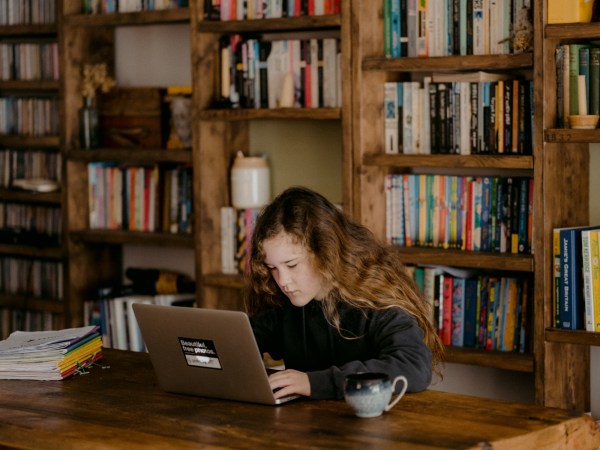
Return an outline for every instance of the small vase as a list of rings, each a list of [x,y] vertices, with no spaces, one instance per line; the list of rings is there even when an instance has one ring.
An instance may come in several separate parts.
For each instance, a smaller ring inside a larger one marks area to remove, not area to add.
[[[80,142],[81,148],[88,149],[100,147],[100,134],[98,114],[98,110],[92,98],[88,97],[84,97],[84,106],[79,110],[80,130]]]

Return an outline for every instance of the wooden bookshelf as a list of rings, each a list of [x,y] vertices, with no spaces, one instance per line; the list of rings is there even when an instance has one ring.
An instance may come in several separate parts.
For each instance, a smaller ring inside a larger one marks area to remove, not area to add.
[[[145,27],[153,25],[190,24],[190,9],[186,8],[107,14],[82,14],[81,0],[62,0],[63,9],[62,24],[63,33],[62,46],[64,81],[64,103],[65,125],[63,129],[67,184],[66,205],[69,212],[67,224],[69,266],[69,309],[71,326],[80,326],[83,322],[83,301],[92,298],[100,286],[122,283],[123,275],[123,246],[149,246],[161,248],[193,249],[196,244],[194,235],[107,229],[89,229],[88,163],[102,162],[136,166],[180,167],[192,165],[192,152],[188,150],[168,150],[164,148],[104,148],[82,149],[79,140],[79,110],[83,103],[81,91],[81,71],[84,64],[106,63],[110,76],[115,76],[115,37],[118,27]]]
[[[275,19],[216,21],[204,19],[204,2],[193,2],[192,7],[192,64],[196,69],[193,74],[195,115],[199,131],[194,139],[193,165],[195,177],[194,193],[197,229],[196,242],[197,281],[201,279],[199,297],[201,305],[220,308],[244,308],[242,298],[243,276],[221,275],[220,234],[220,207],[230,205],[229,180],[229,170],[237,150],[249,151],[251,122],[267,120],[283,123],[293,121],[340,121],[343,129],[349,129],[351,117],[350,110],[351,85],[349,76],[351,71],[350,50],[349,14],[318,16],[304,16]],[[290,39],[300,33],[304,36],[318,36],[323,30],[340,38],[341,44],[342,92],[342,107],[335,108],[214,109],[214,104],[218,94],[214,87],[219,85],[218,71],[220,62],[219,54],[219,40],[223,37],[234,34],[266,35]],[[352,164],[351,141],[349,133],[344,133],[342,171],[343,206],[349,210],[353,198],[351,194]],[[349,11],[350,1],[342,0],[342,11]]]
[[[35,314],[51,314],[54,326],[62,326],[68,323],[68,311],[65,293],[57,293],[54,299],[26,293],[8,293],[4,284],[0,293],[3,318],[0,334],[3,338],[22,325],[12,320],[14,310],[24,310],[31,311]],[[13,237],[7,237],[5,241],[0,243],[0,256],[4,258],[25,261],[29,264],[45,263],[58,264],[57,271],[63,273],[58,276],[66,277],[68,261],[63,229],[56,241],[50,245],[41,241],[23,240],[17,236],[22,230]],[[54,23],[36,24],[27,23],[27,19],[23,19],[23,23],[0,26],[0,41],[17,45],[21,43],[58,43],[61,38],[61,32],[59,20]],[[58,130],[54,135],[0,134],[0,145],[4,151],[13,151],[25,154],[32,152],[56,156],[58,171],[62,173],[60,153],[61,142]],[[59,183],[59,188],[56,192],[41,193],[22,190],[12,186],[12,176],[10,182],[0,187],[0,202],[20,207],[32,207],[44,209],[57,209],[62,218],[65,213],[63,198],[63,182]],[[60,101],[62,94],[62,79],[18,79],[14,73],[9,79],[0,80],[0,90],[3,96],[36,96],[51,97]],[[56,16],[60,17],[60,1],[48,0],[48,4],[54,3],[56,8]],[[40,282],[47,282],[50,275],[41,273]],[[26,288],[35,292],[32,281]],[[19,166],[19,170],[32,170],[29,166],[23,167]],[[5,273],[13,269],[3,265]],[[62,118],[59,114],[58,121],[60,126]]]
[[[588,223],[588,174],[581,170],[588,165],[587,143],[600,141],[599,131],[559,130],[555,128],[556,93],[553,63],[555,44],[561,40],[600,37],[600,24],[552,26],[544,24],[546,0],[532,1],[534,25],[534,51],[525,54],[415,58],[384,58],[383,6],[374,7],[355,0],[352,4],[353,43],[352,56],[354,63],[352,77],[356,95],[353,99],[353,152],[357,176],[353,178],[354,214],[381,238],[385,236],[385,215],[384,176],[394,173],[495,174],[499,176],[528,176],[534,178],[533,249],[532,255],[509,255],[414,247],[398,249],[399,258],[406,263],[457,266],[463,268],[476,268],[492,273],[514,270],[531,277],[534,288],[530,302],[534,305],[531,321],[531,353],[525,354],[490,352],[451,347],[447,348],[449,361],[534,374],[536,401],[543,404],[584,411],[589,409],[589,346],[597,342],[597,337],[549,329],[552,301],[551,263],[552,245],[551,231],[553,227]],[[524,74],[534,80],[534,155],[389,155],[384,152],[383,86],[386,81],[406,81],[437,72],[480,71]]]

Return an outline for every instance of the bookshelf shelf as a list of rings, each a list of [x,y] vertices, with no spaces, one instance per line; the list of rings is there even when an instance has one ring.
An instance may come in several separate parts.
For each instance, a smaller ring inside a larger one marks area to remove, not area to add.
[[[57,191],[55,192],[41,193],[22,190],[0,188],[0,198],[4,201],[9,201],[25,203],[36,203],[53,205],[60,205],[62,202],[61,193]]]
[[[171,9],[123,13],[99,14],[73,14],[64,16],[64,21],[67,26],[75,26],[98,27],[98,26],[109,27],[161,24],[178,23],[182,23],[189,22],[190,16],[190,8],[178,8],[176,9]]]
[[[398,256],[404,263],[431,265],[440,265],[457,266],[457,262],[461,267],[473,269],[490,269],[503,271],[524,272],[533,272],[534,266],[532,255],[518,255],[484,252],[478,252],[420,247],[398,247]]]
[[[9,91],[25,91],[29,92],[33,91],[46,92],[46,91],[51,92],[59,90],[59,81],[55,80],[25,80],[2,80],[0,83],[0,90]]]
[[[593,143],[600,142],[600,129],[590,130],[566,129],[559,129],[546,129],[544,132],[544,139],[546,143]]]
[[[530,354],[523,354],[510,352],[488,351],[454,347],[446,347],[447,362],[466,364],[473,364],[479,366],[522,372],[526,372],[530,373],[534,371],[533,356]]]
[[[27,257],[42,258],[58,260],[62,259],[65,255],[65,251],[59,247],[47,247],[31,246],[19,245],[1,244],[0,242],[0,254],[5,255],[10,255]]]
[[[301,108],[286,108],[260,109],[240,108],[238,109],[212,109],[204,110],[199,113],[199,119],[207,121],[212,120],[235,121],[258,120],[270,120],[274,119],[289,120],[339,120],[341,117],[341,108],[318,108],[313,109]]]
[[[202,284],[208,286],[228,288],[241,289],[244,287],[244,279],[243,275],[231,275],[219,273],[205,274],[202,279]]]
[[[446,167],[469,168],[481,168],[525,170],[533,170],[533,157],[528,155],[445,155],[441,154],[435,155],[398,155],[370,154],[363,157],[363,164],[369,166],[392,167],[398,168],[411,167],[424,167],[439,168]]]
[[[6,25],[0,26],[0,37],[10,37],[21,36],[34,37],[55,36],[58,31],[58,28],[56,24],[46,24],[26,25],[20,24],[18,25]]]
[[[84,162],[105,161],[114,161],[138,164],[161,163],[182,163],[189,164],[192,160],[192,156],[191,151],[187,150],[144,149],[100,149],[86,150],[72,149],[67,152],[67,158],[71,160]]]
[[[14,135],[0,135],[0,145],[7,147],[41,147],[56,148],[60,146],[60,140],[59,136],[36,136]]]
[[[341,23],[341,19],[340,15],[325,15],[321,16],[302,16],[283,18],[261,19],[238,21],[227,21],[205,20],[199,21],[197,25],[196,30],[201,33],[246,33],[253,32],[262,33],[266,32],[301,31],[339,28]]]
[[[596,22],[592,22],[588,23],[557,24],[547,24],[544,29],[545,39],[594,39],[600,37],[600,23]]]
[[[51,312],[55,314],[59,314],[63,312],[64,306],[60,299],[35,297],[17,294],[0,294],[0,303],[3,307],[20,308],[26,308],[27,310],[44,311]]]
[[[548,327],[545,331],[545,340],[549,342],[589,346],[600,346],[600,333],[596,333],[577,330],[575,331],[554,329]]]
[[[368,57],[363,59],[362,64],[362,70],[369,71],[404,72],[459,71],[473,71],[477,70],[496,71],[523,69],[530,69],[533,65],[533,57],[532,53],[523,53],[521,54],[491,55],[474,55],[435,57],[424,58],[408,57],[398,58]]]
[[[72,231],[68,234],[72,240],[81,243],[97,244],[130,245],[148,246],[169,247],[194,248],[194,241],[193,236],[188,235],[165,233],[118,230],[103,230],[92,230]]]

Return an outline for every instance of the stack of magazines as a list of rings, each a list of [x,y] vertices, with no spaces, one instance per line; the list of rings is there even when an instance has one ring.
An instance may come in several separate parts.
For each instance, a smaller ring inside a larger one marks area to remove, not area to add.
[[[30,332],[14,331],[6,340],[0,341],[0,379],[57,380],[61,380],[79,372],[83,372],[92,364],[102,358],[102,341],[98,326],[87,326],[86,327],[49,331]]]

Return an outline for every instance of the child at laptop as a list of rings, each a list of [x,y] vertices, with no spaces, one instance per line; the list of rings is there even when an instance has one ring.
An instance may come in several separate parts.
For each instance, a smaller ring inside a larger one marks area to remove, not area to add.
[[[343,384],[347,374],[366,371],[383,372],[393,378],[402,374],[408,379],[408,390],[414,392],[427,388],[432,381],[432,370],[441,376],[440,366],[444,349],[429,319],[431,315],[428,305],[421,297],[414,282],[391,248],[378,242],[368,229],[353,222],[323,196],[306,188],[294,187],[285,191],[263,210],[257,219],[253,236],[249,283],[247,297],[252,326],[259,348],[275,359],[284,359],[286,370],[271,375],[269,380],[277,398],[297,393],[314,399],[343,398]]]

